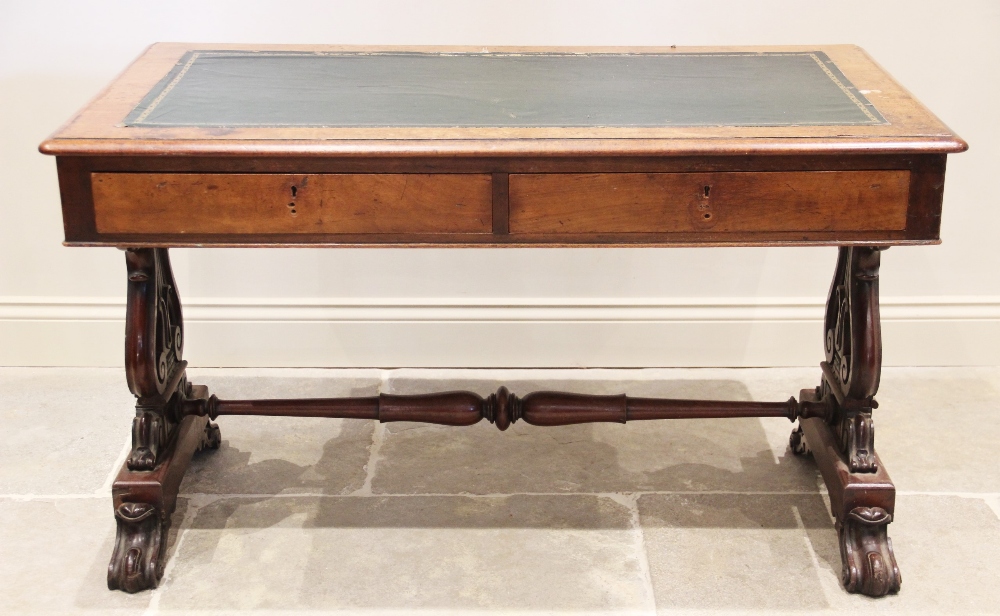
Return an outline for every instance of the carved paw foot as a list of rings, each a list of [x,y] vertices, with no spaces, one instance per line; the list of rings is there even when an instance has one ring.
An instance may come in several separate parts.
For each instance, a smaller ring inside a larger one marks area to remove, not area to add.
[[[221,446],[221,432],[217,424],[211,422],[207,422],[204,433],[203,432],[198,448],[198,452],[206,448],[217,449]]]
[[[128,470],[137,471],[146,471],[153,470],[157,464],[159,455],[165,446],[167,439],[167,431],[165,422],[159,413],[146,411],[139,413],[133,421],[132,437],[133,443],[133,448],[127,460]]]
[[[129,470],[139,471],[140,470],[154,470],[156,463],[156,456],[148,447],[139,447],[132,450],[127,460]]]
[[[117,527],[115,547],[108,570],[108,587],[112,590],[122,590],[131,593],[156,587],[163,573],[163,557],[168,523],[162,519],[159,510],[152,504],[127,502],[120,505],[115,512]]]
[[[892,517],[886,510],[878,507],[859,507],[852,510],[842,524],[839,532],[841,553],[843,564],[842,580],[847,591],[877,597],[898,592],[901,584],[901,578],[886,528]]]
[[[789,439],[789,445],[793,454],[801,456],[811,454],[811,450],[809,448],[802,429],[801,426],[797,426],[792,432]]]

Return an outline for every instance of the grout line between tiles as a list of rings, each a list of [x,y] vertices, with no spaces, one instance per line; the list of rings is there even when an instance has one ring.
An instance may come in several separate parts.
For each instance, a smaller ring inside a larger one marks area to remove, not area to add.
[[[180,552],[190,523],[200,506],[193,500],[189,500],[185,514],[177,528],[177,538],[172,553],[165,555],[166,561],[162,577],[158,586],[151,591],[150,600],[142,616],[154,616],[159,613],[159,604],[162,596],[169,584],[171,574],[179,558]]]
[[[350,496],[373,496],[371,485],[374,478],[378,463],[381,459],[381,449],[386,437],[386,429],[384,424],[378,423],[373,430],[372,443],[368,462],[365,466],[366,475],[362,486],[356,491],[351,493]]]
[[[40,500],[40,501],[63,500],[105,499],[109,496],[105,494],[91,493],[85,494],[0,494],[0,500],[9,500],[17,502],[26,502]]]
[[[378,463],[381,459],[381,450],[386,438],[386,429],[385,424],[381,422],[376,422],[373,430],[369,457],[364,469],[366,473],[365,479],[361,487],[350,494],[350,496],[372,496],[372,491],[371,487]],[[388,375],[387,371],[382,371],[379,389],[380,394],[387,389]]]
[[[638,505],[639,493],[614,493],[606,496],[628,509],[639,561],[640,573],[644,581],[647,595],[645,603],[651,605],[651,613],[655,614],[657,610],[655,594],[648,557],[648,553]]]
[[[803,540],[813,566],[815,572],[820,582],[820,586],[828,605],[836,605],[836,598],[832,596],[831,590],[824,581],[823,568],[815,551],[803,520],[798,506],[794,505],[791,508],[796,522],[797,528],[801,530],[803,534]]]
[[[997,492],[969,492],[947,491],[931,491],[909,490],[896,490],[897,496],[924,496],[947,497],[969,498],[978,499],[986,499],[997,498],[1000,494]]]
[[[817,490],[819,493],[824,504],[824,509],[831,524],[835,524],[836,520],[833,512],[832,503],[828,489],[826,486],[825,482],[821,476],[816,476]]]

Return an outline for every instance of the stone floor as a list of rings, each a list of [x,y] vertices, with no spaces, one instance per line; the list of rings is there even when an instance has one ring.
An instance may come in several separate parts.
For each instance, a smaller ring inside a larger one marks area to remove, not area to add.
[[[880,455],[898,486],[897,519],[889,528],[905,584],[898,596],[875,600],[844,593],[839,584],[840,556],[826,497],[812,460],[793,457],[786,447],[790,424],[782,419],[693,420],[540,428],[519,423],[503,434],[488,424],[462,428],[333,420],[223,417],[221,450],[198,455],[185,480],[170,542],[165,578],[157,590],[133,595],[105,590],[105,573],[114,535],[109,482],[126,454],[131,401],[119,369],[0,369],[0,613],[118,614],[425,613],[805,614],[809,613],[1000,614],[1000,463],[1000,369],[885,369],[876,417]],[[501,382],[521,395],[537,388],[672,397],[782,400],[817,381],[817,369],[707,370],[192,370],[192,380],[206,384],[221,397],[294,397],[414,393],[453,388],[489,393]]]

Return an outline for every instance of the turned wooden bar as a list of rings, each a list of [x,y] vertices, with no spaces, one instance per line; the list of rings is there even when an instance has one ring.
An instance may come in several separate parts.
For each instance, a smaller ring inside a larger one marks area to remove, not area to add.
[[[619,395],[590,395],[559,392],[534,392],[520,399],[502,386],[496,393],[484,397],[472,392],[462,391],[415,395],[382,395],[370,397],[298,399],[225,400],[215,397],[185,401],[183,409],[185,415],[207,416],[214,419],[221,415],[319,417],[377,420],[381,422],[409,421],[454,426],[469,426],[485,419],[504,430],[519,419],[536,426],[553,426],[600,422],[623,423],[640,420],[757,417],[786,417],[792,422],[801,417],[829,417],[832,408],[824,401],[798,401],[793,397],[783,402],[727,401],[642,398]]]

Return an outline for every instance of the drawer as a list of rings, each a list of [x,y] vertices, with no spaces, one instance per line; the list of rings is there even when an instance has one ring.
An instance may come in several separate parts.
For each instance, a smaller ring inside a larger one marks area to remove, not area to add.
[[[905,230],[909,195],[910,172],[905,170],[778,172],[555,174],[511,174],[509,188],[510,234],[561,234],[709,232],[883,231]]]
[[[99,233],[196,234],[324,234],[492,233],[492,206],[491,175],[485,174],[192,174],[91,173],[96,228]]]

